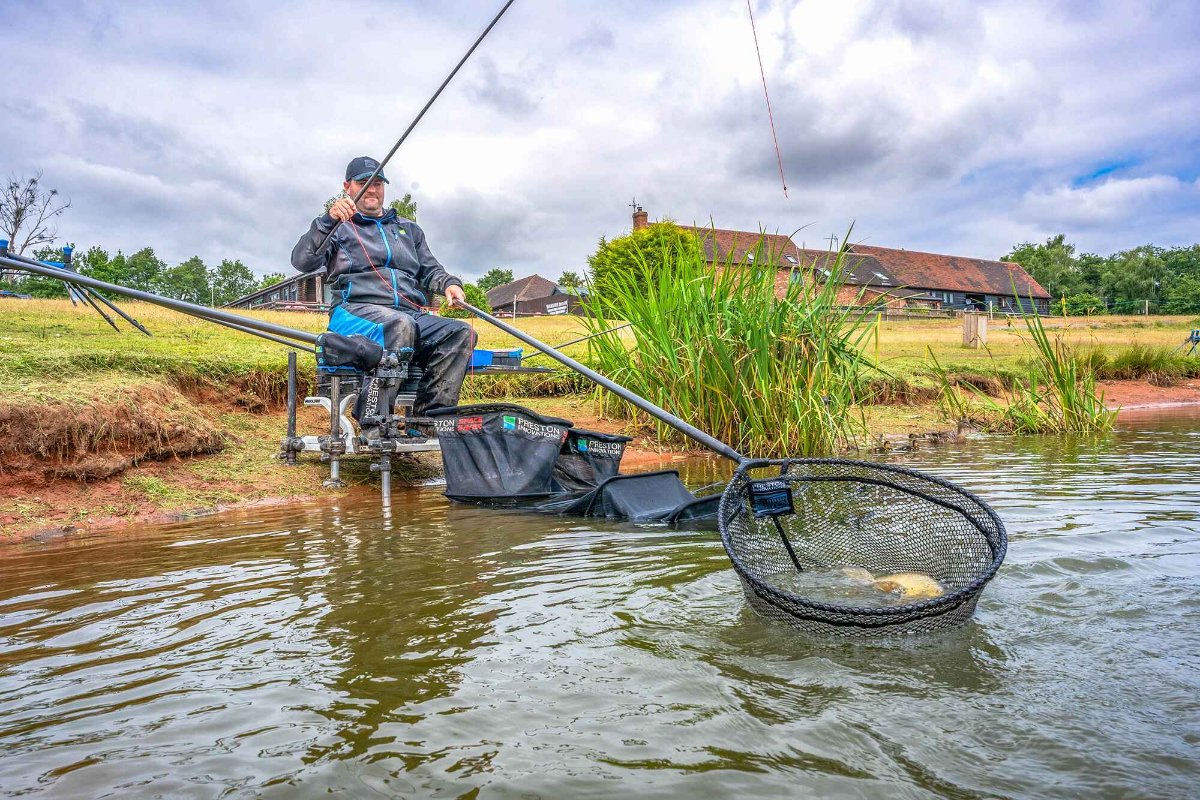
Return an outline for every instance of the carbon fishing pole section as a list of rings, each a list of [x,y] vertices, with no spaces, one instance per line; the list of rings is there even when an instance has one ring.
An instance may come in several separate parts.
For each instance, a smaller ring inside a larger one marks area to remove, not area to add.
[[[741,463],[745,458],[733,448],[609,379],[520,330],[467,303],[460,304],[468,310],[506,333],[531,346],[610,391],[714,452],[737,463]]]
[[[115,330],[120,330],[111,317],[99,306],[98,302],[109,308],[146,336],[153,335],[144,326],[102,295],[91,291],[81,286],[75,286],[63,279],[69,299],[74,307],[80,301],[91,307]],[[73,248],[69,245],[62,248],[64,261],[37,261],[18,254],[10,254],[8,241],[0,238],[0,256],[12,258],[19,261],[55,267],[67,273],[75,273],[72,261]]]
[[[507,0],[503,6],[466,52],[387,153],[364,182],[362,187],[351,200],[356,205],[372,182],[383,170],[384,168],[459,71],[516,0]],[[338,225],[335,225],[314,250],[320,252],[332,236]]]

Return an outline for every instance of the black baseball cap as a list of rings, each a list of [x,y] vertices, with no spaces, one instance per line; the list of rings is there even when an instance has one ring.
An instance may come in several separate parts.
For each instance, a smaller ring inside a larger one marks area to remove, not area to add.
[[[379,161],[368,156],[361,156],[353,159],[346,168],[345,181],[359,181],[366,180],[379,166]],[[375,177],[386,184],[389,182],[381,170]]]

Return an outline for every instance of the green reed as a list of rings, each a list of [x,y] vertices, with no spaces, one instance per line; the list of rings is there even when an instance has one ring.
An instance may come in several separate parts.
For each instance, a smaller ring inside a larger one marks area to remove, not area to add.
[[[589,359],[599,371],[741,451],[759,456],[782,455],[805,456],[828,455],[850,446],[867,432],[858,397],[864,374],[873,364],[863,352],[875,330],[875,307],[840,308],[837,299],[843,271],[843,255],[831,253],[824,267],[830,274],[817,282],[811,269],[780,271],[760,236],[751,258],[735,261],[732,253],[715,267],[709,263],[699,240],[681,239],[663,246],[661,252],[640,252],[633,265],[608,279],[602,292],[588,299],[588,326],[595,334],[611,326],[611,318],[631,322],[635,344],[631,349],[615,334],[598,336],[590,342]],[[598,395],[603,412],[627,418],[639,418],[639,411],[603,390]],[[659,439],[679,439],[675,431],[657,423]],[[775,296],[777,275],[787,284],[780,297]]]
[[[1109,349],[1091,348],[1077,352],[1076,357],[1090,365],[1100,379],[1136,380],[1141,379],[1160,386],[1169,386],[1181,380],[1200,376],[1200,359],[1187,356],[1172,348],[1142,344],[1132,344],[1116,350]]]
[[[1112,429],[1117,412],[1108,410],[1097,387],[1097,372],[1094,357],[1080,357],[1061,336],[1050,337],[1037,314],[1022,316],[1033,352],[1024,381],[1012,390],[1006,403],[1000,403],[975,386],[957,380],[940,364],[930,348],[930,366],[939,387],[939,407],[948,418],[969,421],[987,431],[1013,433],[1102,433]],[[967,390],[967,397],[960,393],[960,387]]]

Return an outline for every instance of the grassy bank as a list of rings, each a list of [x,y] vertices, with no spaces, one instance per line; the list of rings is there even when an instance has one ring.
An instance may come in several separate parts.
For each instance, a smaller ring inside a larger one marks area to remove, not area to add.
[[[286,348],[143,303],[121,303],[155,334],[151,338],[129,330],[118,334],[88,309],[72,307],[69,302],[0,300],[0,532],[27,528],[39,521],[137,515],[147,509],[178,511],[235,502],[318,493],[327,468],[313,460],[290,470],[271,460],[284,430],[283,407],[286,385]],[[931,348],[952,379],[998,393],[1028,373],[1030,354],[1019,320],[1011,327],[993,320],[988,351],[962,349],[958,320],[903,320],[878,323],[863,343],[863,351],[886,370],[864,412],[870,435],[927,430],[938,424],[936,383],[924,349]],[[1200,374],[1200,358],[1182,359],[1165,353],[1184,339],[1194,319],[1133,317],[1046,322],[1051,334],[1061,333],[1101,377],[1142,378],[1162,383]],[[562,372],[548,376],[468,379],[464,398],[503,397],[578,419],[581,408],[596,409],[585,381]],[[553,317],[518,320],[517,325],[547,343],[561,343],[588,333],[583,319]],[[279,312],[255,315],[272,322],[316,332],[324,328],[325,315]],[[482,347],[511,347],[519,344],[486,323],[474,322]],[[309,354],[300,354],[302,382],[311,379],[315,363]],[[323,423],[310,410],[302,431],[317,433]],[[346,471],[353,482],[372,482],[370,474],[353,466]],[[566,349],[575,358],[588,359],[587,343]],[[628,329],[617,335],[623,346],[634,346],[634,333]],[[531,362],[555,366],[549,358]]]

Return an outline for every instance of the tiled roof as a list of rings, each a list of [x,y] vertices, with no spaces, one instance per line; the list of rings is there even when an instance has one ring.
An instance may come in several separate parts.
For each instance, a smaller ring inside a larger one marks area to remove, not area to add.
[[[780,234],[753,233],[723,229],[684,226],[685,230],[691,231],[699,237],[704,247],[706,256],[711,263],[721,263],[727,261],[732,253],[732,260],[735,264],[746,260],[747,254],[754,255],[761,239],[763,246],[763,255],[776,266],[783,268],[798,266],[800,251],[788,236]]]
[[[534,274],[492,288],[486,292],[489,305],[494,309],[511,305],[515,301],[532,300],[549,296],[558,293],[562,293],[557,284],[538,275]]]
[[[1016,263],[927,253],[862,245],[849,245],[844,258],[846,284],[876,287],[902,287],[934,291],[944,291],[1013,296],[1013,285],[1022,297],[1049,298],[1049,294]],[[831,257],[829,251],[800,250],[803,265],[825,270]]]
[[[882,264],[902,285],[915,288],[1012,296],[1014,287],[1020,296],[1047,299],[1050,294],[1016,263],[878,247],[865,245],[851,245],[850,258],[857,256]]]
[[[879,259],[873,257],[854,254],[848,254],[843,263],[843,279],[845,283],[852,285],[869,286],[875,288],[892,288],[906,285]],[[802,249],[798,251],[801,266],[827,272],[829,263],[835,255],[827,250]]]
[[[1012,296],[1014,287],[1020,296],[1045,299],[1051,296],[1017,263],[862,245],[849,245],[845,260],[845,283],[883,289],[901,288],[928,291],[947,291]],[[699,227],[687,227],[700,238],[710,262],[720,264],[731,258],[735,264],[746,260],[747,253],[753,254],[761,239],[767,259],[778,268],[789,269],[800,267],[823,269],[831,257],[829,251],[798,248],[788,236]]]

